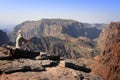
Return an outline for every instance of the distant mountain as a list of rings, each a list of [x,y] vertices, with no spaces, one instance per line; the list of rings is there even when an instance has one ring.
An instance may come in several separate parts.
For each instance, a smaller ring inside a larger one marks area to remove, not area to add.
[[[0,46],[4,44],[7,44],[9,41],[9,39],[7,35],[4,31],[0,30]]]
[[[86,23],[84,23],[85,27],[89,28],[93,27],[99,29],[99,30],[103,30],[104,28],[108,26],[108,24],[100,23],[102,24],[98,23],[100,24],[96,23],[92,24]]]
[[[112,22],[109,26],[110,27],[108,27],[104,30],[102,32],[99,37],[98,42],[98,46],[99,46],[101,50],[101,54],[96,57],[97,60],[105,66],[104,68],[98,68],[100,69],[96,70],[96,74],[97,73],[102,76],[103,76],[105,80],[120,80],[120,22],[115,22],[117,23]]]
[[[96,24],[95,27],[91,27],[91,26],[89,27],[87,26],[83,23],[81,23],[77,21],[71,20],[55,19],[41,19],[43,20],[35,21],[27,21],[20,24],[15,27],[13,31],[10,35],[10,40],[14,42],[16,37],[16,35],[18,31],[18,30],[22,29],[24,32],[24,36],[28,38],[29,37],[36,37],[51,36],[62,39],[64,38],[64,39],[68,38],[68,36],[70,37],[77,38],[81,36],[87,37],[91,39],[94,39],[98,37],[101,31],[101,30],[96,28],[97,26]],[[101,27],[103,27],[104,27],[104,25],[102,26],[102,25],[101,23]]]
[[[14,27],[13,25],[0,25],[0,29],[2,30],[8,34],[12,31],[13,31]]]
[[[8,36],[13,29],[9,28],[3,28],[2,30],[8,34]]]

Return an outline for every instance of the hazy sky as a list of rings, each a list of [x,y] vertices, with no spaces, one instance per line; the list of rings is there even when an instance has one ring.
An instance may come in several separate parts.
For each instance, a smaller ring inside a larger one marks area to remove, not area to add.
[[[54,18],[71,19],[76,20],[81,22],[96,23],[108,23],[112,21],[120,21],[120,0],[0,0],[0,24],[18,24],[24,21],[29,20],[40,20],[42,18]]]

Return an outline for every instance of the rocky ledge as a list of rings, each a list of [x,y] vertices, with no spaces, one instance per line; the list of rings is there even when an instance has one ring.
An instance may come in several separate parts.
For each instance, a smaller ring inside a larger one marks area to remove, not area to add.
[[[51,55],[46,53],[40,52],[35,52],[24,50],[16,49],[5,47],[0,47],[0,80],[103,80],[102,78],[95,75],[90,74],[91,70],[90,68],[83,63],[76,61],[78,60],[70,59],[64,59],[58,55]]]

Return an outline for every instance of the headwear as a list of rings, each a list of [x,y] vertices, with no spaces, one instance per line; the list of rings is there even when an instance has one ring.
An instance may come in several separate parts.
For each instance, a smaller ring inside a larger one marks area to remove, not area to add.
[[[24,31],[20,30],[19,29],[18,34],[23,34],[23,32]]]

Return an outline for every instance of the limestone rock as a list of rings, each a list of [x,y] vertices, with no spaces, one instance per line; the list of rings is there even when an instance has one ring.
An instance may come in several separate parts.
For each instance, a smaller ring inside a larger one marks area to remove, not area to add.
[[[21,72],[24,71],[22,72],[27,71],[41,71],[45,70],[45,68],[41,66],[41,61],[37,61],[26,59],[20,59],[22,60],[8,61],[0,61],[0,71],[4,73],[5,73],[19,72],[19,71]]]
[[[42,66],[47,67],[52,67],[58,65],[58,62],[57,61],[47,60],[42,60],[41,63]]]
[[[112,22],[108,25],[110,26],[107,28],[100,34],[98,42],[99,46],[101,50],[101,54],[96,57],[95,59],[97,59],[101,64],[105,66],[104,68],[99,67],[102,69],[100,71],[99,68],[94,72],[104,77],[105,80],[119,80],[120,78],[120,22]]]
[[[64,61],[61,61],[60,64],[65,67],[71,68],[77,70],[83,71],[88,73],[92,70],[89,68],[87,68],[85,64],[75,61],[77,60],[68,59]]]

